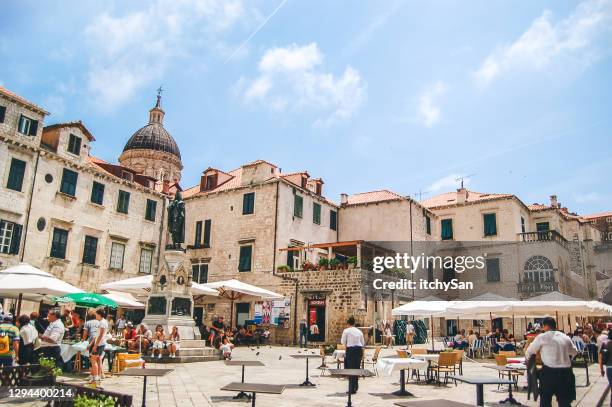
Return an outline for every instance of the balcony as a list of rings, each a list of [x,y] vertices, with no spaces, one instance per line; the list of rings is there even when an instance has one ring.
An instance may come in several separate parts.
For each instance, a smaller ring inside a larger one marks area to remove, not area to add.
[[[558,282],[552,280],[548,281],[522,281],[518,283],[518,292],[521,294],[536,294],[550,292],[554,291],[558,291]]]
[[[548,230],[544,231],[518,233],[520,241],[527,243],[555,242],[561,245],[566,248],[568,247],[568,241],[560,233],[555,230]]]

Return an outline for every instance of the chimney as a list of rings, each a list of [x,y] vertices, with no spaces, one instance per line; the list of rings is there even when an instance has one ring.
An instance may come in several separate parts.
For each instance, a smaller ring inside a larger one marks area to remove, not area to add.
[[[462,187],[462,188],[457,189],[457,198],[456,200],[458,204],[462,204],[466,202],[469,194],[467,189]]]
[[[341,193],[340,197],[340,201],[341,205],[346,205],[348,202],[348,194],[344,193]]]
[[[557,199],[557,195],[551,195],[550,198],[550,204],[552,208],[558,208],[559,206],[558,200]]]

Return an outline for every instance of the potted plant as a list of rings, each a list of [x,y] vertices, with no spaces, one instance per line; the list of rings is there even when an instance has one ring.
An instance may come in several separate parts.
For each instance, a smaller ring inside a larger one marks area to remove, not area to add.
[[[318,262],[319,268],[320,270],[324,270],[328,268],[329,264],[329,260],[326,258],[320,258]]]
[[[313,263],[307,260],[307,261],[304,262],[302,267],[303,269],[303,270],[307,271],[311,270],[315,270],[316,268]]]
[[[347,261],[349,270],[350,269],[352,269],[356,268],[357,264],[357,257],[355,256],[350,256]]]
[[[98,398],[93,398],[86,395],[78,395],[74,400],[74,407],[114,407],[115,405],[114,400],[107,396],[102,396]]]
[[[334,258],[334,259],[329,260],[329,264],[330,268],[334,270],[337,269],[340,264],[340,261],[338,259]]]
[[[25,377],[27,384],[31,386],[43,386],[54,385],[56,381],[56,377],[62,373],[61,369],[56,367],[56,361],[52,358],[41,357],[39,360],[39,364],[40,368],[35,372]]]
[[[287,265],[280,265],[282,266],[278,266],[277,269],[278,272],[289,272],[293,270]]]

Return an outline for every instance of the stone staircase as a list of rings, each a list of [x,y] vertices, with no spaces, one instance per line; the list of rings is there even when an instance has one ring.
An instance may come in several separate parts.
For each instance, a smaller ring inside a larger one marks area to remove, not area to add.
[[[158,359],[157,357],[147,356],[142,358],[148,363],[184,363],[201,362],[221,360],[223,359],[222,352],[217,349],[205,346],[205,340],[181,340],[180,348],[176,357],[170,358],[167,350],[162,350],[162,357]]]

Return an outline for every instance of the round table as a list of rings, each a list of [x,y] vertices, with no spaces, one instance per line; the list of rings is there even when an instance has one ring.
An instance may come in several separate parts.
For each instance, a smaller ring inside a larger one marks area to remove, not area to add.
[[[387,376],[392,375],[395,371],[400,371],[400,390],[392,393],[393,395],[400,396],[412,396],[412,394],[405,389],[405,370],[426,368],[428,362],[419,359],[411,358],[388,357],[378,358],[377,365],[377,369]]]

